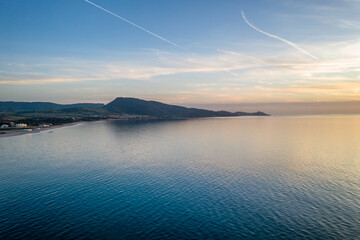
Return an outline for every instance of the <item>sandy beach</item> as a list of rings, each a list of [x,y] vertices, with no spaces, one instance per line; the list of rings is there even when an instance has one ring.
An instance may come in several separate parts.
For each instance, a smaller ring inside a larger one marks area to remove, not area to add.
[[[81,120],[80,122],[70,123],[61,125],[57,125],[49,127],[44,128],[40,128],[36,130],[35,130],[28,132],[23,130],[26,129],[30,129],[32,128],[27,128],[15,130],[11,130],[3,131],[1,132],[5,132],[4,134],[0,134],[0,138],[10,137],[27,134],[37,133],[48,130],[70,126],[71,126],[82,123]]]

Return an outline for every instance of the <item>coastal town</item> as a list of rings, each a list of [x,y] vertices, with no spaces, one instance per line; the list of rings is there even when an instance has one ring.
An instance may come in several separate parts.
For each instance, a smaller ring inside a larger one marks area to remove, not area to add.
[[[59,119],[48,119],[47,118],[48,122],[44,122],[38,123],[40,120],[28,119],[22,122],[21,121],[17,122],[9,121],[0,121],[0,137],[11,136],[19,135],[27,133],[37,133],[41,131],[57,127],[61,127],[66,125],[78,123],[86,121],[87,122],[91,121],[108,120],[119,120],[126,121],[147,120],[156,119],[146,115],[124,114],[113,114],[111,115],[94,115],[83,117],[75,117]]]
[[[40,124],[37,126],[28,126],[26,123],[18,123],[10,122],[7,124],[1,124],[1,128],[2,130],[4,129],[8,130],[19,129],[30,130],[34,128],[35,127],[35,129],[38,128],[44,128],[52,126],[52,124],[51,123],[47,124],[47,123]],[[25,129],[28,128],[29,127],[29,129]]]
[[[14,135],[18,135],[22,133],[40,132],[42,130],[49,128],[53,126],[51,123],[43,123],[36,125],[29,125],[25,123],[17,123],[11,122],[7,122],[5,123],[1,123],[0,128],[1,129],[0,134],[2,135],[6,135],[10,134]]]

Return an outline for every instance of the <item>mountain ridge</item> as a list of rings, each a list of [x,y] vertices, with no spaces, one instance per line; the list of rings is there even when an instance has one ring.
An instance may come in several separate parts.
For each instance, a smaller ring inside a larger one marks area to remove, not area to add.
[[[203,117],[210,117],[233,116],[268,116],[268,114],[259,111],[254,113],[238,112],[233,113],[226,111],[215,111],[203,109],[193,108],[189,108],[181,106],[175,105],[166,104],[161,102],[153,101],[149,101],[141,99],[128,97],[118,97],[103,107],[110,112],[121,114],[128,114],[145,115],[154,117],[169,118],[180,118]]]
[[[261,112],[250,113],[244,112],[238,112],[216,111],[194,108],[189,108],[181,106],[167,104],[155,101],[147,101],[142,99],[126,97],[119,97],[106,104],[81,103],[73,104],[59,104],[48,102],[0,102],[0,121],[4,123],[9,122],[15,122],[24,121],[29,123],[48,122],[52,122],[56,123],[63,122],[86,121],[105,119],[169,119],[185,119],[190,118],[213,117],[248,116],[269,116],[268,114]]]

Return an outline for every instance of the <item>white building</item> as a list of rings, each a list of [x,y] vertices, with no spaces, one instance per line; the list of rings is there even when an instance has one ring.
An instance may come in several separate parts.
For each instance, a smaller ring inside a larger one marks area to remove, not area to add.
[[[1,128],[9,128],[9,125],[5,124],[1,125]]]
[[[20,128],[28,127],[27,126],[27,124],[23,123],[19,123],[15,125],[15,127]]]

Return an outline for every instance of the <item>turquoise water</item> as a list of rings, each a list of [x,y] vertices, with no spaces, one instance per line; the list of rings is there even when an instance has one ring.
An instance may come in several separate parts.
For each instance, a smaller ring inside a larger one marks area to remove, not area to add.
[[[212,118],[180,121],[129,123],[118,121],[91,122],[38,133],[0,139],[0,239],[360,239],[360,116],[304,116],[300,117],[264,117]]]

